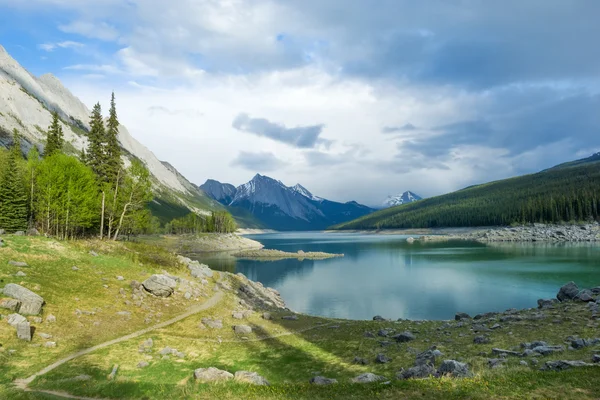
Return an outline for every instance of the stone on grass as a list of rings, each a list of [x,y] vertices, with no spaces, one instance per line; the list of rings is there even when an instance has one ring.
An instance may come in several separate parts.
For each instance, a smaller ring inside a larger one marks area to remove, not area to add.
[[[21,305],[21,301],[14,299],[0,299],[0,308],[6,309],[11,311],[18,312]]]
[[[93,251],[89,251],[89,254],[94,257],[98,257],[99,255],[98,253],[92,250]]]
[[[364,365],[368,365],[369,363],[369,361],[367,359],[363,358],[357,356],[357,357],[354,358],[353,363],[355,364]]]
[[[51,339],[53,336],[50,334],[44,333],[40,333],[38,334],[41,338],[46,339]]]
[[[493,369],[501,367],[506,361],[505,359],[493,358],[495,359],[488,359],[488,364],[489,368]]]
[[[158,297],[168,297],[172,294],[174,290],[177,285],[176,281],[170,277],[163,274],[155,274],[145,280],[142,284],[145,290]]]
[[[22,321],[16,326],[17,334],[18,339],[27,341],[31,341],[31,327],[29,321]]]
[[[377,315],[372,318],[374,322],[375,321],[386,321],[384,320],[386,319],[379,315]]]
[[[212,329],[219,329],[223,328],[222,320],[207,318],[202,318],[202,321],[201,319],[202,324]]]
[[[444,360],[437,371],[441,375],[450,375],[453,377],[467,377],[471,376],[471,372],[470,372],[466,363],[462,363],[455,360]]]
[[[27,276],[23,271],[19,271],[14,275],[17,277],[23,277]]]
[[[244,314],[243,313],[238,311],[239,312],[233,312],[232,314],[232,318],[236,319],[240,319],[240,320],[244,318]]]
[[[541,309],[552,308],[553,306],[557,301],[556,299],[539,299],[537,300],[538,308]]]
[[[13,313],[15,314],[10,314],[7,319],[8,324],[16,328],[19,323],[27,321],[27,319],[21,315],[19,314]]]
[[[471,319],[471,317],[470,315],[466,313],[459,312],[455,314],[455,320],[458,321],[469,319]]]
[[[561,287],[557,295],[557,299],[562,302],[563,301],[572,300],[576,299],[578,294],[579,294],[579,289],[577,285],[572,281]]]
[[[19,312],[24,315],[37,315],[41,312],[44,302],[43,298],[30,290],[17,284],[9,283],[4,287],[3,291],[4,295],[21,301]]]
[[[193,262],[188,265],[188,267],[192,276],[196,278],[203,279],[201,278],[209,277],[209,278],[213,276],[213,272],[208,266],[203,264],[199,264],[198,262]]]
[[[594,354],[592,357],[592,362],[595,363],[600,363],[600,354]]]
[[[230,380],[234,378],[234,375],[226,371],[218,369],[213,367],[207,368],[199,368],[194,371],[194,377],[197,381],[202,382],[210,382]]]
[[[137,368],[144,368],[149,366],[149,363],[146,361],[141,361],[137,364]]]
[[[56,346],[56,342],[50,341],[46,342],[44,344],[45,349],[46,348],[55,348]]]
[[[527,366],[530,365],[526,362],[528,361],[522,360],[518,363],[523,366]]]
[[[394,339],[398,342],[406,342],[411,341],[416,339],[415,335],[410,332],[406,331],[391,337]]]
[[[497,348],[493,348],[492,351],[492,353],[497,354],[504,354],[518,357],[522,356],[522,353],[521,353],[514,351],[503,349]]]
[[[336,384],[337,380],[332,378],[328,378],[321,376],[316,376],[312,378],[308,381],[312,384],[317,385],[327,385]]]
[[[386,379],[385,377],[373,374],[374,373],[364,373],[352,379],[352,382],[357,383],[370,383],[374,382],[385,381]]]
[[[417,354],[415,362],[415,366],[425,365],[425,364],[434,366],[436,357],[438,357],[442,355],[442,353],[433,346],[433,347],[425,351],[418,354]]]
[[[385,364],[383,363],[387,363],[392,360],[384,354],[381,353],[376,356],[375,361],[378,363]]]
[[[237,334],[248,334],[252,332],[252,328],[250,326],[244,325],[235,325],[234,327],[233,325],[234,332]]]
[[[237,371],[234,376],[234,379],[237,381],[243,382],[255,385],[264,385],[268,387],[269,383],[266,379],[255,372],[241,371]]]
[[[113,367],[111,372],[108,377],[108,380],[114,380],[116,376],[119,366],[118,364],[115,364]]]
[[[72,266],[71,270],[72,269],[73,271],[77,271],[80,269],[76,266]]]
[[[435,368],[431,365],[427,364],[422,364],[414,367],[408,368],[410,369],[400,371],[396,376],[399,380],[410,379],[418,379],[427,378],[436,374]]]
[[[548,355],[559,352],[563,352],[565,347],[561,346],[538,346],[531,349],[533,350],[533,351],[540,354],[544,355]]]
[[[122,276],[116,276],[116,280],[121,281],[122,281],[126,279]]]
[[[365,331],[363,336],[369,338],[375,338],[375,334],[373,332],[367,331]]]
[[[491,343],[491,341],[488,337],[484,336],[476,336],[473,341],[474,344],[487,344]]]
[[[593,293],[589,290],[583,290],[578,296],[578,300],[585,302],[590,302],[594,301]]]
[[[572,368],[582,367],[593,366],[594,364],[587,363],[583,361],[579,360],[574,361],[570,360],[557,360],[555,361],[547,361],[541,370],[560,371]]]
[[[11,260],[7,263],[12,266],[21,268],[25,268],[29,266],[26,262],[22,262]]]
[[[266,320],[271,320],[272,318],[271,314],[267,312],[266,312],[262,314],[262,318]]]
[[[49,314],[46,318],[45,322],[48,323],[54,323],[56,322],[56,318],[53,314]]]

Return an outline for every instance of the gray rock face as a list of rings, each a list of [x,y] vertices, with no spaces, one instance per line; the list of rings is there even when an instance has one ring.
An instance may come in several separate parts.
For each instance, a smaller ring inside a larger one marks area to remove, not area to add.
[[[194,377],[197,381],[202,382],[207,382],[224,381],[233,379],[234,375],[226,371],[218,369],[213,367],[207,368],[199,368],[194,371]]]
[[[398,342],[406,342],[411,341],[416,339],[415,335],[410,332],[407,331],[393,336],[394,339]]]
[[[155,274],[145,280],[142,284],[145,290],[156,296],[161,297],[169,297],[173,292],[178,283],[175,280],[163,274]]]
[[[585,289],[579,293],[577,299],[584,302],[590,302],[594,301],[593,293],[591,290]]]
[[[235,333],[238,334],[248,334],[252,332],[252,328],[250,326],[244,325],[235,325],[233,328]]]
[[[450,375],[454,377],[467,377],[471,376],[471,372],[470,372],[466,363],[462,363],[454,360],[444,360],[437,371],[441,375]]]
[[[255,385],[263,385],[268,386],[269,382],[263,377],[259,375],[255,372],[241,371],[237,371],[234,376],[234,379],[237,381],[243,382]]]
[[[352,379],[352,382],[357,383],[368,383],[384,381],[386,380],[386,378],[382,376],[376,375],[372,373],[364,373]]]
[[[28,264],[24,262],[14,261],[15,260],[10,260],[8,263],[9,265],[20,268],[24,268],[28,267]]]
[[[16,327],[18,339],[27,341],[31,341],[32,336],[31,335],[31,327],[29,322],[25,320],[18,323]]]
[[[212,277],[214,273],[207,265],[201,264],[200,263],[196,261],[192,261],[188,266],[189,269],[192,276],[196,278],[201,279],[208,277],[208,278]]]
[[[575,361],[567,360],[558,360],[556,361],[547,361],[541,370],[560,371],[572,368],[585,367],[589,366],[593,366],[594,364],[589,363],[579,360]]]
[[[37,315],[41,312],[44,301],[42,297],[31,291],[19,285],[10,283],[5,286],[3,291],[5,295],[20,301],[21,305],[19,309],[19,312],[24,315]]]
[[[402,379],[400,380],[409,379],[420,379],[427,378],[436,374],[435,368],[431,365],[427,364],[422,364],[408,369],[400,372],[396,375],[397,379]]]
[[[544,355],[548,355],[559,352],[563,352],[565,347],[561,346],[538,346],[531,349],[535,352]]]
[[[21,301],[14,299],[0,299],[0,308],[6,309],[11,311],[18,312],[21,305]]]
[[[202,318],[201,322],[206,326],[213,329],[219,329],[223,328],[222,320],[207,318]]]
[[[600,338],[590,339],[585,339],[577,338],[579,339],[575,339],[571,342],[571,346],[575,349],[580,349],[586,347],[595,345],[599,343],[600,343]]]
[[[460,312],[458,313],[456,313],[455,318],[456,321],[471,319],[471,317],[469,314]]]
[[[435,365],[435,360],[436,358],[441,356],[443,354],[438,350],[434,347],[431,348],[425,351],[418,354],[417,354],[415,362],[415,366],[426,365],[424,364],[431,365],[431,366]]]
[[[572,300],[576,299],[578,294],[579,294],[579,289],[577,285],[572,281],[561,287],[557,295],[557,299],[562,302],[563,301]]]
[[[323,377],[321,376],[316,376],[312,378],[308,381],[312,384],[317,385],[327,385],[336,384],[338,381],[336,379]]]

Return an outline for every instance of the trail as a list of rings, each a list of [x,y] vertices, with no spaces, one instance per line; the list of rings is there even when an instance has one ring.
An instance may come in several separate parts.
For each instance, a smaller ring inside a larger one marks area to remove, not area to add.
[[[28,386],[34,379],[45,374],[74,359],[91,353],[118,343],[124,342],[146,334],[152,331],[163,328],[176,323],[195,314],[213,307],[221,301],[224,295],[224,291],[220,290],[204,303],[192,307],[182,314],[163,322],[106,342],[79,351],[71,354],[55,362],[32,375],[27,378],[22,379],[18,379],[13,382],[16,387],[28,392],[36,392],[48,394],[64,398],[86,400],[109,400],[105,399],[75,396],[64,392],[30,389]],[[220,277],[219,282],[223,280],[223,275],[219,273]]]

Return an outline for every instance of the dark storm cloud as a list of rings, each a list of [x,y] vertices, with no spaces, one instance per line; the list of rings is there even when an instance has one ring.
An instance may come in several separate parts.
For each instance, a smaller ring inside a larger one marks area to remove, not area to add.
[[[248,170],[255,172],[267,172],[274,171],[283,167],[287,164],[278,158],[273,153],[267,152],[261,152],[257,153],[241,151],[235,159],[231,163],[232,166],[240,166]]]
[[[262,118],[252,118],[244,113],[240,113],[234,120],[232,125],[235,129],[289,144],[295,147],[302,148],[313,148],[318,144],[322,144],[326,146],[330,146],[332,142],[328,140],[319,138],[324,126],[325,125],[318,125],[289,128],[282,124],[270,122],[269,120]]]

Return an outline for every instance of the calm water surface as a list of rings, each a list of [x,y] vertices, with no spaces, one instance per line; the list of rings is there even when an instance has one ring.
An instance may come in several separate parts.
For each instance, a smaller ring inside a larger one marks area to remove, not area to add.
[[[237,260],[226,253],[194,257],[216,269],[243,273],[249,278],[279,290],[288,306],[295,311],[314,315],[352,319],[369,319],[378,314],[388,318],[427,319],[451,319],[458,310],[472,314],[516,308],[535,307],[537,299],[554,297],[562,284],[572,280],[583,287],[600,286],[600,246],[589,244],[485,244],[467,242],[419,243],[408,244],[404,235],[376,235],[341,233],[295,232],[247,236],[264,244],[266,248],[294,252],[299,250],[344,253],[346,257],[319,261],[290,259],[278,261]]]

